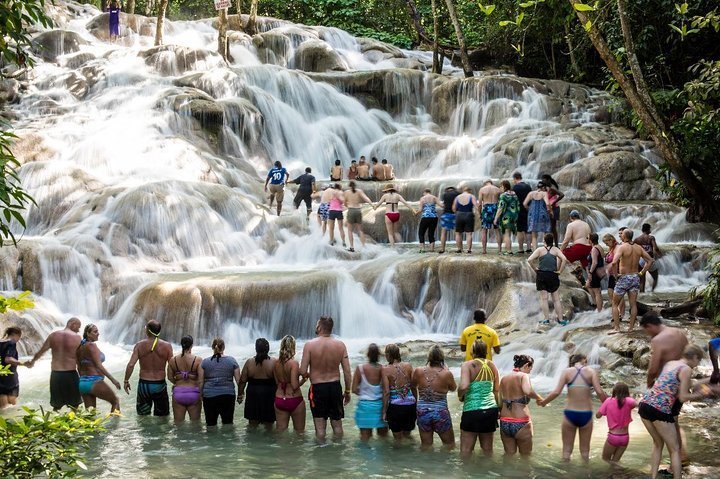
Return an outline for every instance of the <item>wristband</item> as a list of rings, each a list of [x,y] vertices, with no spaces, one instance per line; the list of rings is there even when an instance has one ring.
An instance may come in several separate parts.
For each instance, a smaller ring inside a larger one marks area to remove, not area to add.
[[[344,394],[350,394],[351,392],[350,390],[346,390],[345,389]]]

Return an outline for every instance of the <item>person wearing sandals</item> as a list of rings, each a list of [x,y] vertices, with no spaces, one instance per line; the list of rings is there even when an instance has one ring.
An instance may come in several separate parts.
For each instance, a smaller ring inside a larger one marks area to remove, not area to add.
[[[411,432],[415,427],[417,412],[416,406],[417,390],[412,384],[413,368],[411,364],[402,361],[399,347],[395,344],[388,344],[385,349],[385,355],[388,365],[382,368],[383,401],[382,420],[387,422],[395,440],[399,441],[409,438]]]
[[[542,324],[550,324],[550,319],[548,301],[548,293],[552,297],[554,309],[557,316],[558,324],[563,325],[567,324],[563,319],[561,302],[558,290],[560,285],[559,276],[566,264],[567,260],[561,250],[555,246],[553,246],[554,240],[552,233],[546,233],[544,238],[545,246],[537,248],[527,260],[528,263],[536,273],[536,289],[540,292],[541,300],[541,308],[545,318]],[[538,261],[538,266],[533,265],[536,258]]]
[[[500,422],[501,438],[506,456],[512,456],[518,452],[523,456],[528,456],[532,453],[533,441],[533,429],[528,405],[531,399],[535,399],[538,404],[544,399],[533,390],[529,376],[534,364],[534,359],[526,355],[515,355],[513,359],[514,366],[512,371],[502,377],[499,384],[501,409],[500,414]]]
[[[382,367],[379,363],[379,347],[373,343],[369,345],[367,353],[368,363],[357,366],[353,377],[352,390],[359,398],[355,413],[355,422],[360,431],[360,440],[366,442],[371,438],[373,429],[377,430],[378,436],[383,437],[387,436],[388,430],[388,424],[382,419],[383,411]]]
[[[500,234],[503,238],[503,244],[500,245],[499,253],[503,255],[512,255],[511,244],[511,234],[517,234],[517,224],[520,208],[520,203],[508,180],[503,180],[501,183],[502,192],[498,201],[498,208],[494,220],[494,225],[500,230]],[[502,252],[502,246],[506,248]]]
[[[111,413],[119,413],[120,409],[118,395],[103,381],[106,376],[119,391],[121,387],[120,384],[105,368],[102,364],[105,360],[105,356],[95,344],[99,337],[99,329],[93,324],[88,324],[83,330],[83,337],[76,353],[77,357],[78,371],[80,375],[79,386],[83,401],[86,408],[95,408],[97,397],[111,403]]]
[[[464,362],[461,366],[461,378],[458,390],[458,398],[463,404],[463,412],[461,418],[460,454],[464,457],[469,457],[473,451],[477,440],[483,452],[487,457],[493,454],[493,437],[497,428],[499,413],[498,407],[499,399],[499,373],[493,362],[486,359],[487,351],[487,346],[483,341],[478,339],[471,345],[473,360]]]
[[[193,337],[187,334],[181,340],[182,351],[168,362],[167,369],[167,377],[173,385],[172,394],[172,408],[175,422],[183,422],[187,413],[191,421],[200,421],[202,407],[201,396],[198,379],[198,369],[202,358],[192,354]]]
[[[466,253],[470,254],[472,251],[472,237],[475,227],[475,212],[477,211],[478,203],[477,199],[470,193],[471,189],[466,186],[461,194],[456,197],[453,203],[452,209],[456,216],[455,220],[456,242],[457,248],[456,253],[462,253],[462,246],[463,244],[462,235],[465,234],[467,242],[467,249]]]

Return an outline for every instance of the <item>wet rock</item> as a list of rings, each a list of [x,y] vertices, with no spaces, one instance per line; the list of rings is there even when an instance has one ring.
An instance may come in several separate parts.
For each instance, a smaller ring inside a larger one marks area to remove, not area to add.
[[[216,52],[208,50],[198,49],[174,45],[159,45],[146,50],[141,51],[138,55],[145,60],[146,64],[152,66],[163,75],[177,75],[190,70],[206,70],[221,66],[225,63],[221,56]]]
[[[20,83],[14,79],[2,79],[0,82],[0,106],[6,103],[11,103],[15,101],[19,98]]]
[[[415,58],[392,58],[387,61],[397,68],[410,69],[414,70],[427,71],[428,69],[427,65]]]
[[[65,55],[59,59],[61,65],[71,69],[76,69],[82,66],[88,62],[93,60],[97,57],[91,53],[85,52],[80,52],[70,55]]]
[[[632,358],[634,362],[637,355],[638,359],[644,354],[649,351],[649,343],[646,336],[642,332],[636,332],[629,334],[621,334],[609,335],[602,339],[601,345],[607,348],[614,353],[627,358]]]
[[[41,245],[37,243],[28,241],[22,241],[18,243],[19,261],[22,265],[22,276],[20,280],[22,289],[38,293],[42,293],[42,272],[38,257]]]
[[[78,34],[72,31],[62,30],[52,30],[40,34],[32,40],[32,50],[46,61],[51,62],[56,61],[58,56],[76,52],[80,50],[81,46],[90,44]]]
[[[336,51],[325,42],[314,40],[309,40],[301,44],[296,50],[293,58],[292,65],[295,69],[311,72],[345,71],[349,68],[345,62]]]
[[[252,42],[256,49],[259,60],[264,63],[286,67],[288,63],[288,57],[292,49],[292,43],[288,37],[278,32],[271,31],[252,36]]]
[[[31,131],[21,131],[16,133],[18,137],[12,144],[11,149],[17,160],[22,164],[38,161],[45,161],[53,157],[57,152],[47,144],[44,137],[40,133]]]
[[[385,54],[384,59],[391,58],[405,58],[405,54],[399,48],[387,43],[374,39],[363,37],[356,38],[356,39],[360,46],[360,51],[364,54],[375,51]]]
[[[121,38],[126,37],[135,32],[141,36],[154,37],[156,32],[156,18],[135,14],[128,14],[121,11],[119,20],[120,26],[119,32]],[[89,32],[100,40],[106,41],[110,41],[109,30],[109,13],[100,13],[85,25]],[[166,35],[172,34],[175,30],[172,22],[166,19],[164,23],[164,30]]]

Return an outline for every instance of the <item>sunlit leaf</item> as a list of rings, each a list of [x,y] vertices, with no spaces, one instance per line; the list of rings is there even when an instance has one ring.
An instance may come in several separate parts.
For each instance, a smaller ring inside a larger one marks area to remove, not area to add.
[[[581,12],[585,12],[594,11],[595,9],[594,7],[586,4],[578,3],[574,3],[576,4],[573,4],[574,9]]]

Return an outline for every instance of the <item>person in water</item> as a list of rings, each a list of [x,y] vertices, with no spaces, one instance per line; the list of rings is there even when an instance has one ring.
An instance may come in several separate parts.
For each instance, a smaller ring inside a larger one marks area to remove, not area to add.
[[[246,361],[242,369],[240,381],[238,385],[238,403],[242,403],[245,395],[245,387],[247,383],[247,396],[245,400],[244,417],[251,427],[256,427],[260,424],[264,424],[269,430],[276,420],[274,405],[277,386],[274,377],[275,359],[269,356],[270,345],[266,338],[258,338],[255,343],[256,355]]]
[[[398,225],[400,218],[399,203],[401,203],[411,210],[413,214],[417,214],[414,208],[406,202],[404,198],[399,194],[393,185],[388,185],[383,191],[383,195],[377,203],[373,207],[374,211],[381,205],[386,204],[385,223],[391,247],[395,245],[396,241],[399,241]]]
[[[654,262],[648,270],[648,274],[653,277],[653,282],[652,291],[654,292],[658,282],[659,276],[658,264],[657,260],[662,256],[662,252],[658,246],[655,237],[651,233],[651,225],[647,223],[644,223],[641,228],[642,234],[635,239],[635,244],[639,245],[653,258]],[[643,275],[640,279],[640,293],[645,292],[645,287],[647,275]],[[643,266],[642,260],[640,266]]]
[[[438,222],[438,216],[436,208],[444,206],[439,199],[432,194],[430,189],[425,189],[419,202],[420,214],[421,215],[418,231],[421,253],[425,252],[425,240],[427,235],[430,251],[434,253],[435,243],[435,233]]]
[[[82,338],[79,334],[81,323],[78,318],[73,317],[68,320],[63,330],[52,332],[47,338],[39,350],[28,363],[28,367],[32,367],[49,349],[52,355],[50,381],[50,403],[54,411],[58,411],[65,406],[76,408],[83,402],[79,392],[79,376],[77,370],[76,352]]]
[[[336,183],[329,188],[330,193],[331,192],[328,204],[328,219],[329,241],[330,245],[335,245],[335,226],[336,220],[338,226],[343,248],[346,248],[345,236],[345,232],[343,224],[344,217],[343,214],[343,210],[345,199],[340,183]]]
[[[340,160],[335,160],[334,165],[331,169],[330,172],[330,180],[333,181],[337,182],[342,181],[343,175],[343,169]]]
[[[323,237],[326,232],[330,213],[330,202],[334,195],[334,189],[329,186],[331,185],[324,185],[320,192],[313,193],[312,198],[319,198],[320,203],[318,207],[317,214],[318,223],[321,228]]]
[[[222,338],[215,338],[212,343],[213,356],[202,360],[198,373],[198,381],[201,386],[206,423],[208,427],[216,426],[219,416],[224,425],[233,424],[236,398],[234,382],[239,384],[241,372],[237,361],[231,356],[224,355],[225,343]],[[240,395],[236,399],[240,402]]]
[[[558,246],[558,241],[559,235],[557,226],[560,219],[560,208],[558,204],[565,196],[560,190],[558,183],[548,174],[541,175],[541,180],[546,187],[547,202],[550,208],[551,225],[551,229],[554,239],[554,245]]]
[[[688,345],[684,350],[682,359],[668,361],[651,387],[640,401],[638,412],[646,429],[653,439],[653,448],[651,458],[651,478],[656,479],[663,449],[667,447],[670,457],[672,474],[674,479],[680,479],[682,475],[682,467],[680,439],[676,425],[676,418],[684,402],[703,399],[720,392],[717,385],[711,386],[702,383],[692,386],[693,369],[697,367],[704,356],[704,351],[697,345]]]
[[[350,166],[348,170],[348,180],[356,180],[358,177],[358,165],[356,160],[352,160]]]
[[[455,447],[455,441],[452,421],[447,402],[447,393],[456,391],[457,387],[453,374],[445,364],[444,359],[444,354],[438,345],[433,345],[429,351],[426,366],[417,368],[413,371],[412,382],[418,393],[417,412],[417,423],[420,434],[422,448],[426,449],[432,446],[434,434],[438,434],[444,446],[451,449]]]
[[[346,347],[343,342],[331,337],[334,324],[333,318],[326,316],[321,316],[316,325],[316,331],[317,337],[305,343],[303,350],[300,372],[305,377],[309,377],[311,384],[309,397],[317,441],[323,442],[326,436],[327,420],[330,419],[332,429],[335,437],[340,438],[343,434],[342,420],[344,416],[344,406],[350,402],[352,381],[351,371]],[[344,393],[340,381],[340,367],[342,367],[345,386]]]
[[[358,163],[357,172],[357,180],[362,181],[368,181],[372,180],[370,173],[370,168],[366,161],[365,157],[361,156]]]
[[[269,206],[272,208],[273,201],[276,200],[276,207],[277,215],[280,216],[283,204],[285,185],[289,178],[289,174],[280,161],[275,161],[273,168],[269,170],[264,187],[264,191],[270,193],[269,198]]]
[[[372,165],[371,169],[372,179],[375,181],[386,181],[385,175],[385,171],[382,166],[378,163],[378,159],[374,156],[371,160]]]
[[[554,246],[554,238],[551,233],[546,233],[544,238],[545,246],[537,248],[527,260],[528,263],[536,273],[536,290],[540,292],[541,298],[541,307],[544,317],[544,324],[550,324],[550,318],[548,300],[548,294],[552,296],[554,310],[556,315],[558,324],[563,325],[567,324],[563,319],[563,314],[562,307],[558,290],[560,285],[559,276],[567,263],[567,260],[560,249]],[[537,268],[533,262],[538,259]]]
[[[497,426],[499,414],[498,406],[499,402],[499,373],[494,363],[486,359],[487,353],[487,344],[478,338],[473,344],[471,348],[473,359],[462,364],[460,374],[460,383],[458,389],[458,398],[463,404],[463,412],[461,418],[460,454],[466,457],[472,454],[477,440],[483,452],[487,457],[493,454],[493,439]]]
[[[119,28],[121,8],[120,4],[116,0],[112,0],[107,10],[108,12],[109,36],[110,40],[116,40],[119,36]]]
[[[523,181],[521,173],[517,171],[513,173],[513,184],[512,188],[518,198],[520,205],[517,222],[518,254],[528,253],[532,253],[531,244],[530,230],[528,226],[528,209],[525,203],[526,198],[532,191],[532,187]]]
[[[617,240],[614,235],[607,233],[603,235],[603,242],[608,249],[608,253],[605,256],[604,260],[606,272],[608,277],[607,290],[608,298],[611,309],[614,301],[614,290],[618,274],[618,265],[613,263],[615,253],[616,255],[621,244]],[[619,320],[621,320],[625,313],[625,303],[624,298],[619,303]]]
[[[501,350],[501,346],[498,334],[494,329],[486,325],[487,315],[484,309],[476,309],[473,314],[474,323],[464,329],[459,339],[460,349],[465,353],[464,360],[469,361],[473,360],[472,347],[476,340],[482,340],[486,345],[486,359],[491,360],[494,352],[498,355]]]
[[[443,213],[440,219],[441,234],[440,235],[440,249],[437,253],[441,254],[445,252],[446,243],[448,236],[454,234],[456,226],[455,225],[456,215],[452,208],[456,197],[460,194],[454,186],[448,186],[442,196],[443,208]]]
[[[572,210],[569,215],[570,221],[566,228],[562,244],[560,248],[569,263],[580,262],[581,267],[577,268],[574,273],[579,282],[584,286],[585,282],[582,275],[582,271],[588,267],[588,258],[592,249],[592,245],[589,237],[591,233],[591,229],[588,223],[581,219],[580,213],[576,210]]]
[[[136,343],[126,368],[124,382],[125,393],[130,394],[130,379],[136,363],[140,362],[140,369],[137,394],[136,409],[138,415],[149,415],[152,411],[154,416],[168,416],[170,412],[169,398],[167,390],[166,375],[167,362],[173,357],[172,346],[167,342],[159,338],[161,329],[161,325],[158,321],[152,320],[145,326],[146,338]]]
[[[181,338],[181,352],[168,361],[167,370],[168,380],[173,384],[172,393],[172,403],[174,422],[183,422],[187,414],[192,422],[200,420],[202,404],[198,376],[198,369],[202,360],[199,356],[192,354],[193,336],[187,335]]]
[[[499,252],[504,255],[512,255],[511,242],[511,236],[517,233],[517,222],[520,209],[520,202],[515,192],[512,188],[508,180],[501,181],[502,192],[499,198],[497,211],[494,220],[494,226],[500,230],[500,235],[503,239],[503,243],[505,250],[503,253],[501,245]]]
[[[535,399],[538,404],[542,403],[543,398],[533,390],[530,380],[529,375],[534,365],[534,359],[526,355],[515,355],[513,359],[514,366],[512,371],[502,377],[499,384],[501,409],[500,414],[500,422],[501,438],[506,456],[513,456],[518,452],[523,456],[530,456],[533,446],[533,428],[528,405],[531,399]]]
[[[467,242],[467,248],[466,253],[471,255],[472,249],[472,237],[475,227],[475,212],[477,211],[478,203],[477,199],[471,194],[471,189],[467,186],[463,188],[463,192],[455,198],[452,206],[452,210],[456,215],[455,219],[456,253],[462,253],[463,239],[462,235],[464,234]]]
[[[417,416],[416,404],[417,390],[412,383],[413,369],[412,365],[402,361],[399,347],[395,344],[388,344],[385,349],[385,358],[389,364],[382,369],[383,403],[382,419],[387,422],[395,440],[398,441],[409,438],[411,432],[415,427],[415,423]]]
[[[362,221],[363,217],[361,203],[373,203],[362,190],[357,188],[354,181],[348,183],[349,189],[344,191],[344,199],[347,210],[347,233],[349,245],[349,252],[354,252],[354,238],[353,233],[355,230],[359,234],[362,245],[365,246],[365,237],[362,225]]]
[[[536,190],[527,194],[523,203],[528,212],[528,230],[531,236],[531,241],[532,253],[538,246],[538,235],[547,233],[551,231],[550,207],[547,196],[547,188],[543,182],[539,182]]]
[[[387,159],[383,159],[381,162],[381,165],[383,169],[383,173],[384,179],[385,181],[394,180],[395,178],[394,169],[392,165],[388,163]]]
[[[311,173],[312,171],[310,167],[307,167],[304,174],[294,180],[287,182],[299,185],[298,189],[293,201],[295,209],[299,209],[300,203],[305,202],[306,208],[306,216],[308,220],[312,211],[312,195],[316,190],[315,178]]]
[[[368,363],[358,365],[353,376],[352,390],[358,397],[355,415],[355,421],[360,433],[360,441],[367,442],[372,436],[373,429],[377,430],[378,436],[385,437],[388,432],[388,425],[383,419],[382,365],[378,364],[380,352],[377,344],[373,343],[368,346],[367,357]]]
[[[482,231],[481,235],[482,247],[482,253],[486,255],[487,251],[488,230],[494,230],[496,239],[498,245],[498,249],[501,250],[501,239],[494,221],[497,212],[498,200],[502,190],[494,185],[492,179],[487,179],[478,192],[478,202],[481,209],[481,221]]]
[[[17,342],[19,342],[22,336],[22,329],[12,326],[5,329],[4,338],[0,342],[0,366],[9,366],[10,375],[0,376],[0,409],[6,408],[10,405],[16,405],[19,394],[19,380],[17,370],[17,366],[23,366],[32,367],[32,362],[20,362],[17,347]]]
[[[562,372],[556,388],[539,404],[544,407],[559,396],[563,389],[567,386],[567,398],[561,430],[563,446],[562,457],[564,461],[569,461],[573,450],[576,433],[579,433],[579,447],[581,456],[584,461],[589,461],[590,447],[593,425],[593,417],[591,393],[593,389],[599,398],[603,402],[607,399],[607,395],[600,385],[597,373],[587,366],[587,359],[585,355],[576,353],[570,356],[569,367]]]
[[[632,419],[632,409],[636,408],[637,404],[635,400],[631,397],[627,384],[619,382],[614,385],[612,392],[612,396],[606,399],[596,414],[598,419],[603,416],[607,416],[608,429],[608,433],[606,441],[603,448],[602,459],[617,466],[629,443],[628,427]]]
[[[277,385],[274,401],[275,412],[278,432],[282,432],[288,429],[291,417],[295,432],[303,433],[305,428],[306,408],[301,389],[306,380],[299,372],[300,365],[294,358],[296,351],[296,342],[294,336],[286,335],[281,339],[279,357],[274,366],[273,372],[275,381]]]
[[[605,278],[605,267],[603,253],[602,249],[598,246],[599,237],[597,233],[591,233],[589,237],[592,245],[591,253],[588,258],[587,280],[585,285],[594,301],[598,312],[602,311],[603,307],[603,302],[601,284],[602,278]]]
[[[79,376],[79,390],[86,408],[96,408],[96,399],[100,398],[111,404],[111,413],[120,412],[119,398],[112,389],[104,381],[104,377],[108,378],[117,390],[121,389],[120,383],[104,368],[105,355],[99,349],[96,344],[99,337],[99,329],[93,324],[89,324],[84,327],[82,339],[76,351]]]
[[[652,265],[654,261],[650,255],[640,246],[633,243],[633,230],[626,229],[622,232],[623,244],[618,248],[611,264],[611,269],[618,265],[618,276],[614,291],[612,308],[613,322],[613,328],[610,334],[619,333],[620,329],[619,305],[623,300],[625,294],[627,294],[630,306],[630,315],[628,333],[633,331],[637,315],[637,300],[640,279]],[[639,264],[642,258],[646,261],[641,271]]]

